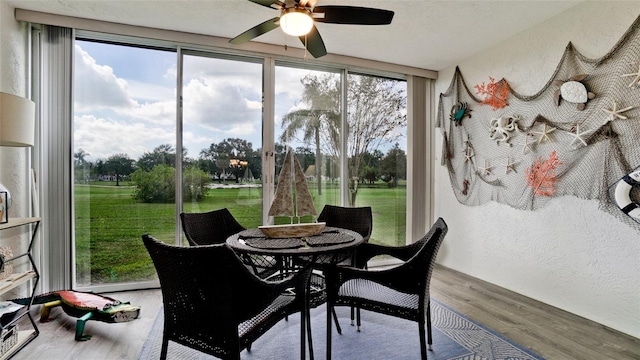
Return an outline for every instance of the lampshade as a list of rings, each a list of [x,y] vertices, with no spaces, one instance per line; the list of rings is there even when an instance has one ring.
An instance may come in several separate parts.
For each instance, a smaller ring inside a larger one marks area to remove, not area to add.
[[[295,7],[284,10],[284,12],[280,18],[280,26],[285,33],[292,36],[300,36],[308,34],[311,30],[313,26],[313,20],[308,10],[301,8],[297,8]]]
[[[35,109],[35,103],[28,99],[2,92],[0,92],[0,146],[26,147],[34,145]]]

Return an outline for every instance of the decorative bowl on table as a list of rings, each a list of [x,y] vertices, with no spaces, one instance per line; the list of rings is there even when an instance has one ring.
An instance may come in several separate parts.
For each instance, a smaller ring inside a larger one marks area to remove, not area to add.
[[[319,222],[317,223],[284,224],[280,225],[267,225],[257,227],[269,238],[282,238],[305,237],[316,235],[320,234],[325,227],[326,223],[324,222]]]

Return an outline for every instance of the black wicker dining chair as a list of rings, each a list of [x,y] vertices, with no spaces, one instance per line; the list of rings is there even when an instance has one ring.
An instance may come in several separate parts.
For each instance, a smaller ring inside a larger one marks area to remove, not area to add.
[[[429,285],[438,250],[448,230],[445,220],[439,218],[424,237],[409,246],[391,247],[367,243],[359,246],[356,253],[356,267],[341,266],[329,267],[325,269],[327,296],[327,360],[331,359],[332,312],[336,306],[350,306],[417,322],[419,328],[421,359],[427,360],[427,343],[432,348],[432,340]],[[363,268],[368,260],[379,255],[388,255],[404,261],[400,265],[388,269],[370,271]],[[358,329],[361,325],[359,313],[357,319]],[[427,338],[425,341],[425,326],[426,325]]]
[[[198,213],[181,213],[180,215],[183,231],[187,240],[191,246],[206,245],[224,243],[228,237],[245,229],[234,217],[226,207],[222,209]]]
[[[371,207],[345,207],[330,205],[325,205],[318,217],[318,222],[325,222],[327,226],[342,228],[348,229],[359,233],[363,238],[364,242],[368,242],[372,232],[373,222]]]
[[[331,205],[325,205],[318,217],[318,222],[325,222],[327,226],[349,229],[358,233],[363,237],[363,242],[366,243],[369,241],[373,227],[373,220],[372,209],[370,206],[362,207],[346,207]],[[339,333],[341,333],[341,328],[336,315],[334,311],[334,320]],[[341,264],[353,265],[353,258],[351,257],[344,260]],[[351,325],[354,326],[354,306],[351,309]]]
[[[301,359],[305,358],[306,353],[305,344],[305,289],[310,271],[310,268],[303,269],[285,280],[271,283],[257,277],[248,270],[234,252],[225,244],[190,247],[173,246],[161,242],[146,233],[142,238],[157,271],[163,297],[164,329],[161,352],[161,359],[166,359],[169,341],[224,359],[240,359],[240,352],[244,349],[250,350],[251,344],[283,318],[294,313],[300,313]],[[295,289],[295,296],[284,295],[286,289]]]
[[[220,209],[207,212],[193,213],[188,213],[182,212],[180,216],[183,231],[187,240],[191,246],[210,245],[224,243],[229,236],[245,230],[245,227],[239,223],[227,208]],[[265,278],[273,274],[279,267],[278,261],[272,257],[245,255],[243,258],[245,264],[252,269],[254,273],[262,278]]]

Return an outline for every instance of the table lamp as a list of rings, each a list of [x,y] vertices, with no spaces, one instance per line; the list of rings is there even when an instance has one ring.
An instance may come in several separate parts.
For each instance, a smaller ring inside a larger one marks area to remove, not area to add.
[[[0,91],[0,146],[27,147],[34,145],[35,109],[35,103],[29,99],[6,93]]]
[[[6,93],[0,91],[0,146],[21,147],[29,147],[34,145],[35,109],[35,103],[29,99]],[[11,204],[11,196],[9,191],[0,182],[0,223],[7,222],[8,220],[7,212]]]

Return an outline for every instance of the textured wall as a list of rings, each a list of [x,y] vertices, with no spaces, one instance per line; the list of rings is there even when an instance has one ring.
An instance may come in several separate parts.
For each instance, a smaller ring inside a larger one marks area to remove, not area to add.
[[[629,227],[607,213],[598,209],[598,203],[567,196],[553,199],[542,209],[535,211],[521,211],[494,202],[476,207],[468,207],[458,203],[452,191],[446,168],[440,166],[441,135],[436,130],[435,215],[443,217],[451,227],[439,254],[439,262],[446,266],[482,279],[635,336],[640,336],[640,227]],[[557,65],[567,44],[571,41],[581,53],[590,58],[602,57],[619,39],[640,13],[640,2],[584,2],[566,12],[491,49],[458,64],[469,86],[487,81],[488,77],[506,78],[514,89],[522,94],[534,94],[548,81]],[[440,72],[436,87],[436,96],[445,91],[451,82],[455,66]]]
[[[27,53],[26,49],[27,39],[26,25],[18,23],[14,18],[14,9],[0,0],[0,91],[24,97],[27,95]],[[13,205],[9,213],[9,217],[20,217],[28,215],[30,200],[29,193],[30,185],[28,165],[30,148],[0,147],[0,182],[8,188],[13,196]]]

